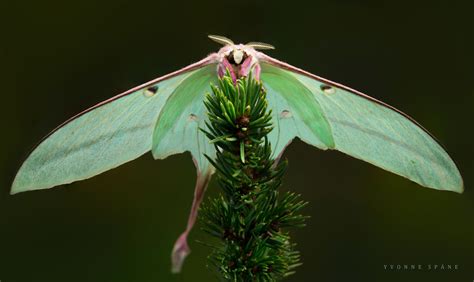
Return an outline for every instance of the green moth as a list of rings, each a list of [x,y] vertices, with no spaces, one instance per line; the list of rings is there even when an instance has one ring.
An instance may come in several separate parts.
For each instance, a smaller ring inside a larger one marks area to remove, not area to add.
[[[11,194],[33,190],[44,189],[89,178],[128,162],[150,151],[156,159],[163,159],[171,155],[187,151],[191,153],[197,169],[197,179],[194,198],[186,229],[174,246],[172,257],[174,271],[179,271],[184,259],[190,251],[187,242],[187,236],[195,222],[199,205],[214,169],[204,155],[215,156],[215,149],[199,129],[204,128],[207,118],[204,102],[205,94],[211,91],[210,85],[228,72],[234,81],[250,74],[263,83],[272,114],[274,129],[269,136],[275,158],[279,158],[285,149],[295,137],[322,150],[337,150],[407,178],[425,187],[462,193],[463,183],[459,170],[447,153],[428,131],[407,115],[389,105],[350,88],[317,76],[266,55],[258,50],[273,49],[273,46],[263,43],[234,44],[231,40],[220,36],[208,36],[213,40],[224,45],[217,53],[213,53],[198,62],[129,90],[94,106],[74,116],[55,129],[40,142],[20,167],[11,188]]]

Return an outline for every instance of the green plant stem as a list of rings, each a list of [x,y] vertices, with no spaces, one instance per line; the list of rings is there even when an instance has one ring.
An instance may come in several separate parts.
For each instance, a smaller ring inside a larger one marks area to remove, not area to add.
[[[293,273],[296,266],[300,265],[299,252],[295,251],[288,232],[287,228],[304,226],[305,217],[298,212],[307,204],[299,199],[299,195],[289,192],[280,194],[279,190],[287,162],[276,164],[272,158],[271,149],[267,136],[271,129],[271,112],[268,108],[265,91],[261,83],[251,77],[238,79],[235,84],[228,75],[219,80],[219,86],[212,86],[213,93],[208,94],[205,103],[208,112],[209,122],[203,131],[216,147],[217,154],[215,159],[208,158],[216,169],[219,183],[222,191],[219,196],[205,203],[201,209],[201,219],[205,231],[221,240],[209,257],[211,264],[225,279],[235,281],[273,281]]]

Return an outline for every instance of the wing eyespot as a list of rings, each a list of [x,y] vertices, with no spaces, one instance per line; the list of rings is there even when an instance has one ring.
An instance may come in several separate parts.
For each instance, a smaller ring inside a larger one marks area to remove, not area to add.
[[[151,97],[158,93],[159,87],[156,85],[153,86],[149,87],[145,89],[144,89],[143,93],[145,97]]]
[[[199,119],[198,116],[192,113],[191,113],[188,118],[188,121],[197,121]]]
[[[280,117],[283,118],[290,118],[292,117],[292,113],[288,110],[283,110],[282,112],[281,110]]]
[[[322,84],[320,86],[321,91],[326,94],[330,95],[335,93],[336,91],[337,90],[333,87],[328,85]]]

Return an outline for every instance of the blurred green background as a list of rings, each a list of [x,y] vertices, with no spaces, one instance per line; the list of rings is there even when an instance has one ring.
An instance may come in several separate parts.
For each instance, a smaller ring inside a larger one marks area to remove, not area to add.
[[[278,48],[268,54],[319,75],[350,86],[391,104],[412,116],[438,137],[458,164],[465,181],[466,192],[462,195],[423,188],[409,181],[340,153],[319,151],[297,140],[284,153],[290,164],[284,187],[303,194],[310,204],[305,213],[311,216],[307,227],[293,233],[305,264],[287,281],[472,281],[474,277],[474,194],[472,188],[474,173],[473,117],[474,103],[474,8],[470,1],[391,1],[287,1],[282,3],[258,1],[183,2],[161,1],[148,2],[116,0],[112,2],[82,1],[2,1],[0,10],[1,114],[2,131],[0,161],[0,281],[217,281],[216,276],[206,268],[208,248],[196,242],[210,239],[196,227],[190,237],[192,251],[180,275],[170,275],[170,253],[175,240],[185,226],[193,194],[195,171],[189,154],[177,155],[162,161],[154,161],[151,154],[91,179],[54,189],[8,196],[9,186],[19,165],[34,144],[50,130],[75,113],[127,89],[175,70],[202,58],[220,47],[206,38],[207,33],[225,35],[237,42],[260,41],[273,44]],[[390,264],[421,264],[424,269],[420,271],[388,271],[383,267]],[[427,270],[430,265],[458,265],[458,270]],[[206,196],[216,195],[218,188],[213,181]]]

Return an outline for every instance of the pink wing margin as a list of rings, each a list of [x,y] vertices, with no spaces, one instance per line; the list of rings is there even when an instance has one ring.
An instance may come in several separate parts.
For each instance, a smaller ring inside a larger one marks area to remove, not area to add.
[[[352,94],[363,98],[367,100],[375,103],[389,109],[399,114],[407,119],[415,125],[422,130],[436,142],[440,147],[444,149],[447,154],[448,150],[446,148],[437,138],[410,116],[394,107],[381,101],[374,98],[363,93],[341,84],[332,81],[318,76],[284,62],[280,61],[260,52],[257,52],[257,58],[261,61],[286,70],[314,79],[323,83],[337,88],[342,89]],[[458,172],[459,172],[459,167],[453,159],[451,158],[452,161]]]
[[[194,197],[186,229],[178,239],[173,249],[172,256],[172,266],[173,272],[179,272],[186,256],[189,254],[190,250],[187,243],[187,236],[194,224],[197,216],[197,212],[212,174],[213,170],[210,168],[205,169],[202,173],[196,165],[198,169],[197,174],[197,179],[195,188]],[[25,157],[23,163],[40,144],[57,131],[66,125],[85,114],[94,110],[102,106],[112,102],[150,86],[165,80],[169,79],[187,72],[195,70],[207,65],[217,62],[219,57],[217,53],[212,53],[203,59],[176,71],[157,78],[130,89],[115,96],[99,103],[73,116],[52,130],[35,145]]]

